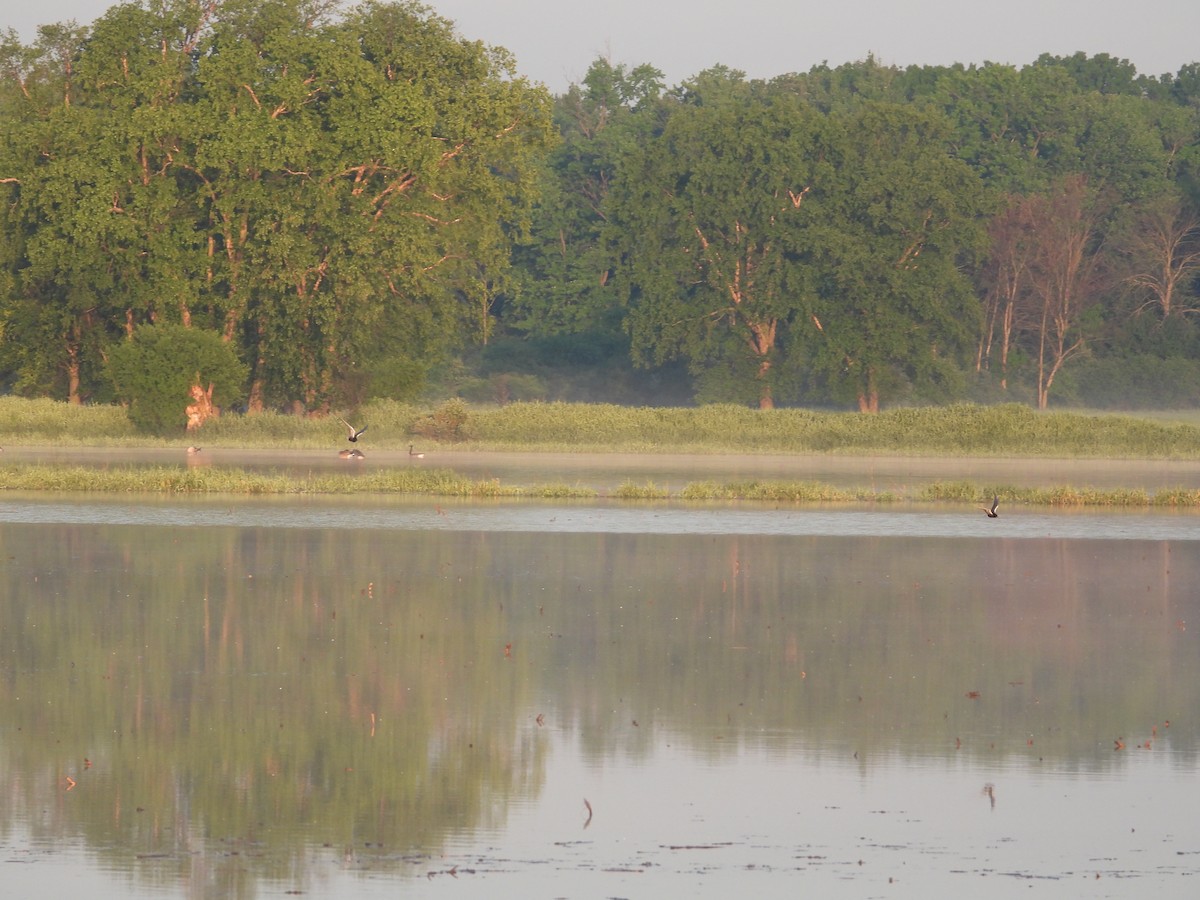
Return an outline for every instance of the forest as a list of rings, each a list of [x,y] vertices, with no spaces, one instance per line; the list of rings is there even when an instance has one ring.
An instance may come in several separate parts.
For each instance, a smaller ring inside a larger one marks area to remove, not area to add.
[[[452,23],[416,2],[368,2],[348,8],[327,0],[162,0],[116,5],[90,25],[44,25],[33,44],[0,32],[0,393],[99,404],[121,402],[169,369],[213,390],[221,407],[322,415],[376,398],[597,401],[658,406],[716,403],[862,410],[963,401],[1100,408],[1187,407],[1200,402],[1200,62],[1154,77],[1111,55],[1043,56],[1026,65],[885,66],[871,58],[758,80],[719,65],[671,87],[651,62],[629,67],[600,58],[561,96],[525,79],[509,51],[459,37]]]

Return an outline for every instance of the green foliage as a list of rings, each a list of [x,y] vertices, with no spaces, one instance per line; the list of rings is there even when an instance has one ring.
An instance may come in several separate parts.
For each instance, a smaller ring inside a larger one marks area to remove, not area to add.
[[[760,82],[718,65],[669,88],[656,68],[594,60],[583,79],[556,99],[521,78],[508,52],[457,36],[453,24],[412,0],[340,8],[294,0],[118,5],[88,27],[49,26],[27,47],[11,33],[0,40],[0,383],[19,394],[104,403],[112,397],[102,361],[133,325],[179,322],[222,334],[251,365],[248,406],[319,413],[381,397],[561,398],[657,402],[813,403],[862,406],[983,398],[1048,400],[1092,400],[1087,355],[1135,356],[1140,326],[1125,315],[1148,299],[1130,293],[1173,270],[1178,277],[1157,303],[1164,324],[1200,306],[1195,209],[1200,206],[1200,68],[1149,77],[1109,55],[1043,56],[1031,65],[889,67],[873,57]],[[1008,196],[1036,205],[1067,180],[1085,185],[1098,210],[1088,232],[1088,272],[1072,288],[1078,312],[1054,326],[1036,284],[1017,291],[1005,352],[1034,364],[966,374],[994,363],[996,265],[981,237]],[[445,378],[479,344],[495,345],[524,338],[523,364],[482,363]],[[1160,247],[1150,213],[1172,201],[1178,241]],[[559,363],[541,357],[539,341],[575,348]],[[1177,345],[1160,355],[1187,359],[1195,353]]]
[[[128,405],[130,419],[139,429],[160,433],[182,428],[186,423],[185,409],[190,403],[190,389],[197,385],[204,391],[213,386],[212,403],[221,408],[241,402],[244,397],[248,368],[239,361],[233,348],[218,335],[198,329],[169,325],[149,325],[137,329],[132,339],[116,346],[108,354],[108,372],[118,397]]]
[[[547,399],[547,387],[540,377],[529,374],[501,372],[485,378],[469,379],[460,386],[459,391],[464,400],[479,403],[495,403],[501,405],[516,401],[534,401]]]
[[[451,23],[414,2],[367,3],[343,13],[296,0],[261,3],[122,5],[86,29],[46,31],[32,49],[5,44],[0,79],[0,117],[7,123],[0,144],[0,261],[11,288],[0,299],[9,380],[30,391],[56,390],[74,400],[94,394],[97,363],[129,324],[181,321],[223,333],[252,364],[250,405],[318,409],[381,394],[415,397],[423,365],[491,328],[490,300],[506,281],[512,240],[527,228],[541,156],[553,141],[547,92],[515,77],[510,56],[456,36]]]
[[[427,368],[424,364],[404,356],[379,357],[372,355],[363,367],[365,377],[362,391],[366,399],[377,398],[384,398],[408,402],[415,400],[420,394],[426,383]],[[348,377],[346,383],[348,387],[353,383]]]
[[[468,427],[471,416],[465,402],[459,398],[452,398],[442,404],[429,415],[417,420],[413,425],[413,431],[417,434],[439,441],[452,443],[467,439],[472,431]]]
[[[1071,405],[1097,409],[1194,409],[1200,406],[1200,361],[1189,358],[1138,355],[1129,357],[1104,357],[1081,360],[1074,368],[1065,372],[1062,381],[1062,395]]]

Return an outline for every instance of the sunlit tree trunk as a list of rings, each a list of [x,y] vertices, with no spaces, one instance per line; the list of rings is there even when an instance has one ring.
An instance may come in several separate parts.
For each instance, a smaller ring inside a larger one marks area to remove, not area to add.
[[[879,412],[879,392],[873,369],[869,367],[865,371],[863,386],[858,395],[858,408],[861,413],[875,414]]]

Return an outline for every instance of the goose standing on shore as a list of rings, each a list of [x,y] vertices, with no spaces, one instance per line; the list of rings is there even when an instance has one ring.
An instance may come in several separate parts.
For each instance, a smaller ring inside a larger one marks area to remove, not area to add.
[[[410,443],[409,454],[411,458],[419,459],[423,459],[425,455],[423,452],[414,452],[414,445]]]

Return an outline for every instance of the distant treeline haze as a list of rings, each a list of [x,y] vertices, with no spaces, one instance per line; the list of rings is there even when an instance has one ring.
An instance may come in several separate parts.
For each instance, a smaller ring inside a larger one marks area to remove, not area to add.
[[[148,324],[184,326],[220,336],[249,374],[230,404],[318,413],[383,397],[457,394],[471,400],[556,399],[671,404],[715,401],[879,410],[880,405],[960,400],[1163,406],[1200,404],[1200,62],[1154,78],[1111,56],[1040,57],[1033,64],[897,68],[866,60],[758,81],[719,66],[670,88],[651,64],[628,67],[600,59],[561,97],[526,81],[508,52],[457,37],[453,24],[415,3],[315,4],[294,0],[119,4],[89,26],[46,25],[28,47],[10,29],[0,44],[0,391],[97,403],[122,399],[108,356]]]

